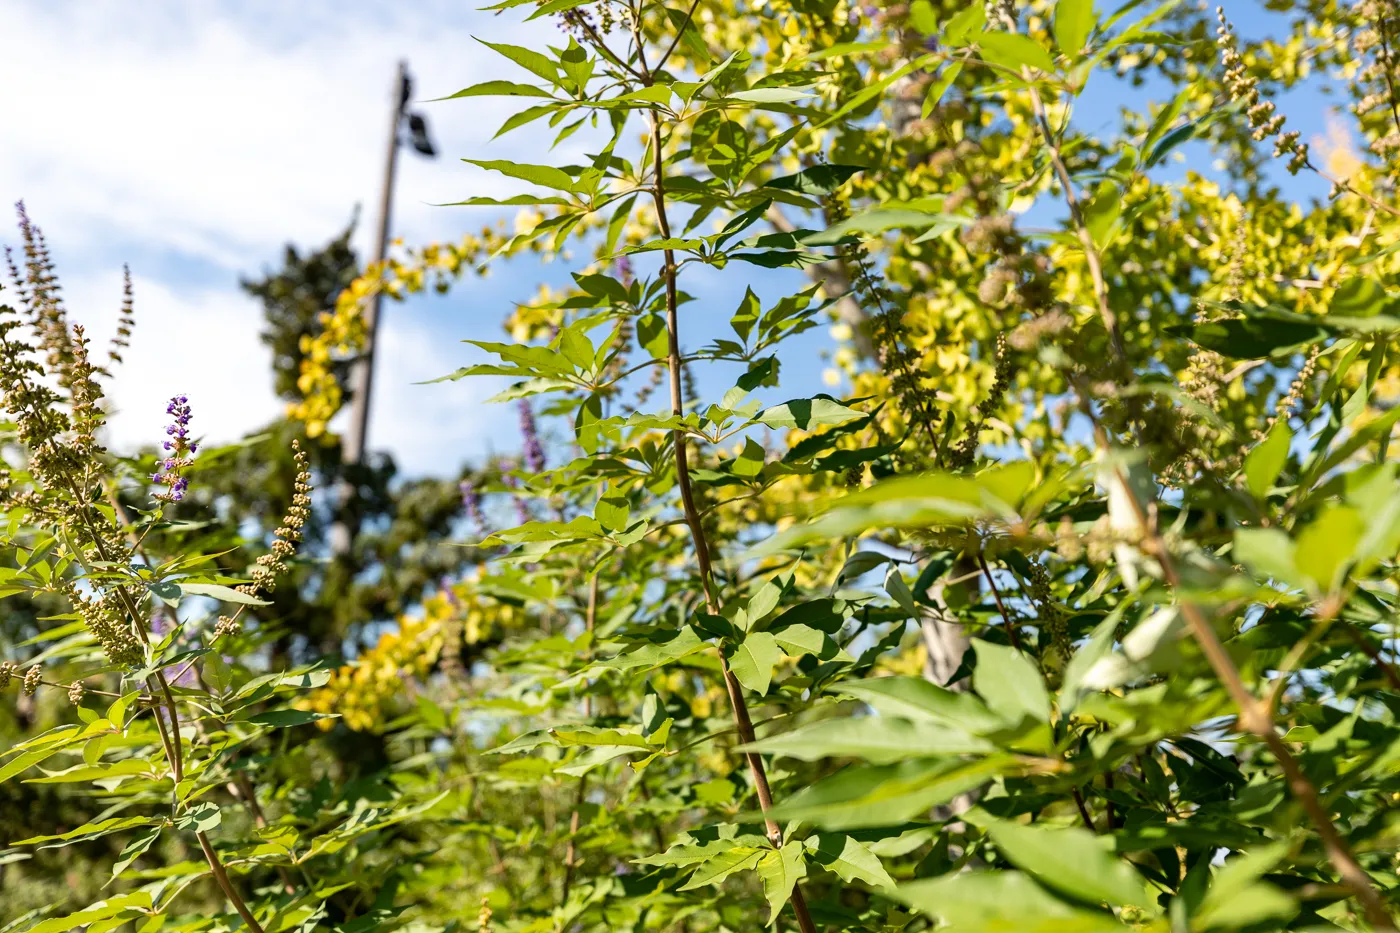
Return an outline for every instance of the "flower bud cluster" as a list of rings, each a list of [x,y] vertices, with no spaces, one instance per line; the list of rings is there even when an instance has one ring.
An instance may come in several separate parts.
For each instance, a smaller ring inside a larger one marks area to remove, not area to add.
[[[1290,156],[1287,168],[1294,175],[1309,165],[1307,144],[1300,142],[1298,131],[1282,131],[1287,118],[1276,112],[1274,102],[1263,99],[1258,86],[1258,79],[1250,74],[1243,57],[1239,52],[1236,39],[1225,16],[1224,7],[1217,7],[1217,43],[1226,72],[1225,79],[1226,88],[1232,99],[1248,105],[1246,112],[1253,130],[1253,138],[1258,141],[1275,138],[1275,157]]]
[[[1400,78],[1395,50],[1400,41],[1400,10],[1394,0],[1363,0],[1355,9],[1363,25],[1354,32],[1352,46],[1358,60],[1369,60],[1354,81],[1354,92],[1359,98],[1353,109],[1372,138],[1371,149],[1377,156],[1392,163],[1400,154]],[[1367,118],[1378,111],[1383,114],[1380,124],[1368,123]]]
[[[302,450],[298,441],[292,440],[297,471],[292,502],[282,520],[282,525],[276,530],[269,553],[258,558],[250,573],[252,582],[238,587],[239,591],[252,596],[273,591],[279,577],[288,572],[286,561],[296,550],[296,543],[302,539],[303,527],[309,515],[310,497],[310,475],[305,454]]]
[[[108,658],[114,665],[127,667],[139,665],[144,657],[142,649],[137,637],[123,612],[121,598],[116,590],[89,595],[82,592],[70,581],[64,581],[59,588],[68,599],[88,630],[97,638]]]
[[[936,393],[924,381],[922,353],[910,346],[904,318],[905,308],[875,272],[868,250],[862,243],[842,246],[843,258],[849,270],[853,295],[871,318],[871,335],[876,357],[888,379],[900,412],[912,432],[926,432],[935,449],[934,430],[941,414],[934,406]],[[834,194],[827,198],[825,204],[828,222],[834,224],[849,218],[849,208],[844,198]]]

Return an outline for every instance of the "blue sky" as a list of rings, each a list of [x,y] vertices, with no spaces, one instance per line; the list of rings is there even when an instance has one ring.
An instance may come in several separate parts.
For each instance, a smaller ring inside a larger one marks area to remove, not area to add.
[[[237,280],[277,262],[284,242],[314,247],[340,231],[357,203],[365,205],[357,246],[366,254],[380,172],[390,83],[399,57],[409,60],[419,99],[435,98],[490,77],[524,77],[470,37],[525,44],[560,40],[548,19],[526,24],[444,0],[273,3],[224,0],[92,0],[79,4],[8,0],[0,53],[0,200],[23,199],[53,245],[73,314],[103,341],[116,321],[122,262],[130,263],[137,286],[137,331],[128,364],[115,385],[111,443],[123,448],[158,437],[168,396],[185,391],[195,406],[195,425],[216,441],[236,437],[277,412],[259,339],[260,311],[237,287]],[[441,472],[516,446],[514,411],[479,403],[499,387],[485,380],[427,386],[413,385],[479,359],[460,339],[499,339],[499,322],[513,302],[529,299],[540,281],[562,282],[569,268],[520,260],[440,295],[386,306],[370,444],[393,452],[408,473]],[[546,160],[528,130],[488,142],[515,104],[504,100],[476,99],[424,105],[442,157],[432,162],[404,154],[398,186],[395,233],[409,243],[456,238],[488,217],[477,209],[432,207],[477,194],[515,192],[459,157]],[[688,282],[698,297],[683,324],[692,347],[721,332],[747,284],[769,299],[797,285],[797,276],[735,265],[721,275],[706,269]],[[820,353],[833,345],[824,326],[803,336],[786,358],[782,398],[822,392]],[[1125,89],[1099,75],[1088,112],[1110,123],[1121,103],[1163,97],[1159,88]],[[1317,95],[1307,90],[1282,104],[1307,139],[1326,130]],[[1259,35],[1274,23],[1254,2],[1229,2],[1242,35]],[[576,160],[587,146],[581,133],[551,156],[563,162]],[[1207,155],[1191,150],[1191,167],[1208,171]],[[715,377],[706,390],[724,390],[728,375]],[[15,242],[13,227],[0,227],[0,242]]]

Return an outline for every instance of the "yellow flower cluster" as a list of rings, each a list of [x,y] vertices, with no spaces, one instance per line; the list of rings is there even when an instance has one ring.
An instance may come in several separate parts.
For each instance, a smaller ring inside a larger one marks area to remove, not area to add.
[[[303,337],[300,348],[303,356],[298,384],[303,399],[289,406],[288,416],[303,422],[309,437],[320,437],[343,403],[343,391],[334,373],[333,363],[353,357],[364,350],[366,335],[365,309],[376,295],[386,295],[397,300],[431,287],[441,293],[466,270],[475,270],[507,241],[504,233],[484,228],[480,234],[468,234],[458,243],[436,243],[406,250],[403,259],[393,255],[383,263],[371,265],[339,295],[334,311],[321,314],[322,332]]]
[[[478,575],[441,590],[423,602],[421,616],[400,616],[396,630],[383,634],[375,645],[353,662],[337,669],[325,686],[308,694],[298,706],[314,712],[337,713],[348,727],[357,731],[371,731],[388,719],[387,710],[417,680],[425,678],[441,660],[442,671],[461,666],[456,660],[462,646],[480,643],[496,632],[520,627],[525,615],[520,608],[482,596],[478,591]],[[332,727],[337,720],[320,720],[323,729]]]

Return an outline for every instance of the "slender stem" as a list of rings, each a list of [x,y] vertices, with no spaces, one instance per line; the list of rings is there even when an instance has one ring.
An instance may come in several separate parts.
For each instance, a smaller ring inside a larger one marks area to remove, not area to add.
[[[677,429],[672,436],[678,483],[684,515],[691,534],[707,611],[719,614],[720,604],[714,585],[710,551],[702,519],[696,506],[690,478],[686,435]],[[676,265],[674,251],[663,250],[670,392],[673,415],[684,415],[677,309]],[[764,764],[758,753],[747,750],[744,755],[752,777],[770,842],[778,850],[784,845],[782,829],[772,817],[773,799]],[[654,176],[652,189],[660,235],[668,240],[671,236],[666,206],[660,117],[653,111],[651,134]],[[741,686],[721,652],[721,669],[740,740],[747,746],[755,741],[753,726]],[[790,894],[790,901],[802,933],[812,933],[816,931],[799,884],[794,884]]]
[[[1377,929],[1394,930],[1395,926],[1381,897],[1320,801],[1317,789],[1306,776],[1276,730],[1269,708],[1251,693],[1212,625],[1196,605],[1190,602],[1180,602],[1180,609],[1194,638],[1239,710],[1238,727],[1261,738],[1282,769],[1291,792],[1315,826],[1331,864],[1362,905],[1368,921]],[[1142,534],[1142,549],[1156,559],[1165,581],[1172,590],[1180,591],[1181,580],[1169,550],[1137,500],[1130,495]],[[1107,445],[1107,437],[1101,426],[1095,425],[1096,435],[1101,445]],[[1115,468],[1116,480],[1127,485],[1121,469]]]
[[[1086,828],[1092,832],[1097,833],[1097,831],[1082,794],[1078,787],[1072,788],[1072,795],[1082,820]]]
[[[1187,600],[1178,604],[1189,631],[1240,712],[1237,727],[1260,737],[1277,760],[1292,793],[1315,826],[1332,865],[1362,905],[1368,921],[1378,929],[1396,929],[1385,904],[1319,800],[1318,793],[1276,731],[1269,708],[1251,693],[1223,643],[1199,607]],[[1037,87],[1031,82],[1030,93],[1034,113],[1049,154],[1050,161],[1062,185],[1075,229],[1083,248],[1099,308],[1118,367],[1127,373],[1127,355],[1111,308],[1101,258],[1084,221],[1078,198],[1051,129]],[[1126,497],[1132,504],[1141,536],[1141,549],[1155,558],[1169,587],[1179,593],[1181,581],[1171,554],[1142,503],[1129,491]],[[1112,449],[1107,433],[1095,418],[1080,380],[1072,380],[1081,408],[1093,423],[1096,445],[1106,454]],[[1131,491],[1121,467],[1113,467],[1113,479]]]
[[[580,810],[585,798],[587,781],[587,774],[580,777],[575,805],[570,817],[569,828],[569,835],[565,857],[565,873],[561,900],[567,904],[577,858],[576,839],[580,823]]]
[[[263,928],[234,888],[224,867],[205,832],[197,831],[196,836],[217,883],[243,920],[254,933],[266,933]]]
[[[585,774],[580,776],[576,800],[570,817],[569,834],[565,857],[565,872],[562,895],[562,900],[567,903],[577,859],[576,838],[580,823],[580,811],[585,799],[587,778]],[[586,631],[591,633],[595,630],[597,609],[599,596],[599,574],[595,572],[590,578],[585,616]],[[592,717],[592,696],[585,696],[583,702],[584,716]]]
[[[1350,639],[1380,667],[1386,679],[1395,691],[1400,692],[1400,676],[1393,665],[1386,661],[1371,643],[1349,625],[1344,625],[1343,630]]]
[[[679,26],[671,43],[657,61],[657,68],[663,68],[679,44],[686,30],[689,26],[702,0],[694,0]]]
[[[1003,603],[1003,601],[990,569],[983,555],[978,553],[977,560],[983,574],[988,583],[996,605],[1001,615],[1011,645],[1018,653],[1023,650],[1016,627]]]
[[[1046,108],[1036,86],[1030,83],[1030,96],[1036,122],[1046,146],[1051,164],[1061,184],[1076,234],[1082,245],[1095,292],[1099,315],[1109,336],[1115,358],[1120,365],[1124,365],[1127,357],[1116,315],[1110,307],[1108,290],[1103,270],[1101,257],[1085,222],[1081,203],[1063,159],[1059,145],[1049,124]]]

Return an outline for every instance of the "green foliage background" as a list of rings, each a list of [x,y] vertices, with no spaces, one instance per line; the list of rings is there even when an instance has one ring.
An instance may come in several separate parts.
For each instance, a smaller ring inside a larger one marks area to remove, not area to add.
[[[62,304],[41,237],[26,218],[0,338],[0,381],[7,412],[1,676],[17,701],[0,708],[0,921],[7,930],[505,930],[1155,931],[1392,929],[1397,879],[1395,614],[1400,492],[1393,460],[1397,294],[1398,13],[1387,3],[1274,2],[1292,33],[1252,44],[1192,4],[924,1],[878,9],[825,0],[760,4],[505,0],[501,15],[556,18],[559,47],[490,46],[503,76],[452,95],[462,119],[483,95],[522,98],[502,132],[590,133],[587,165],[523,164],[464,154],[535,193],[464,201],[462,207],[521,208],[517,220],[360,270],[344,235],[245,288],[264,303],[275,385],[292,414],[242,442],[174,462],[101,450],[101,366]],[[346,362],[363,349],[366,300],[452,284],[497,262],[572,259],[575,284],[502,314],[506,340],[476,343],[493,361],[423,378],[509,377],[497,401],[522,409],[523,453],[440,480],[399,481],[389,459],[348,466],[325,426],[343,402]],[[1359,144],[1320,152],[1288,127],[1280,94],[1318,72]],[[794,335],[835,323],[834,394],[792,399],[783,389]],[[685,292],[699,266],[744,282],[758,269],[794,269],[792,294],[720,309]],[[1076,119],[1092,88],[1114,80],[1168,91],[1142,110]],[[344,480],[356,536],[349,555],[329,556],[326,533]],[[1284,171],[1325,180],[1329,196],[1299,204],[1274,183]],[[152,499],[151,467],[189,477],[191,494],[170,504]],[[709,398],[696,391],[723,374],[734,386]],[[1191,171],[1199,157],[1220,157],[1220,173]]]

